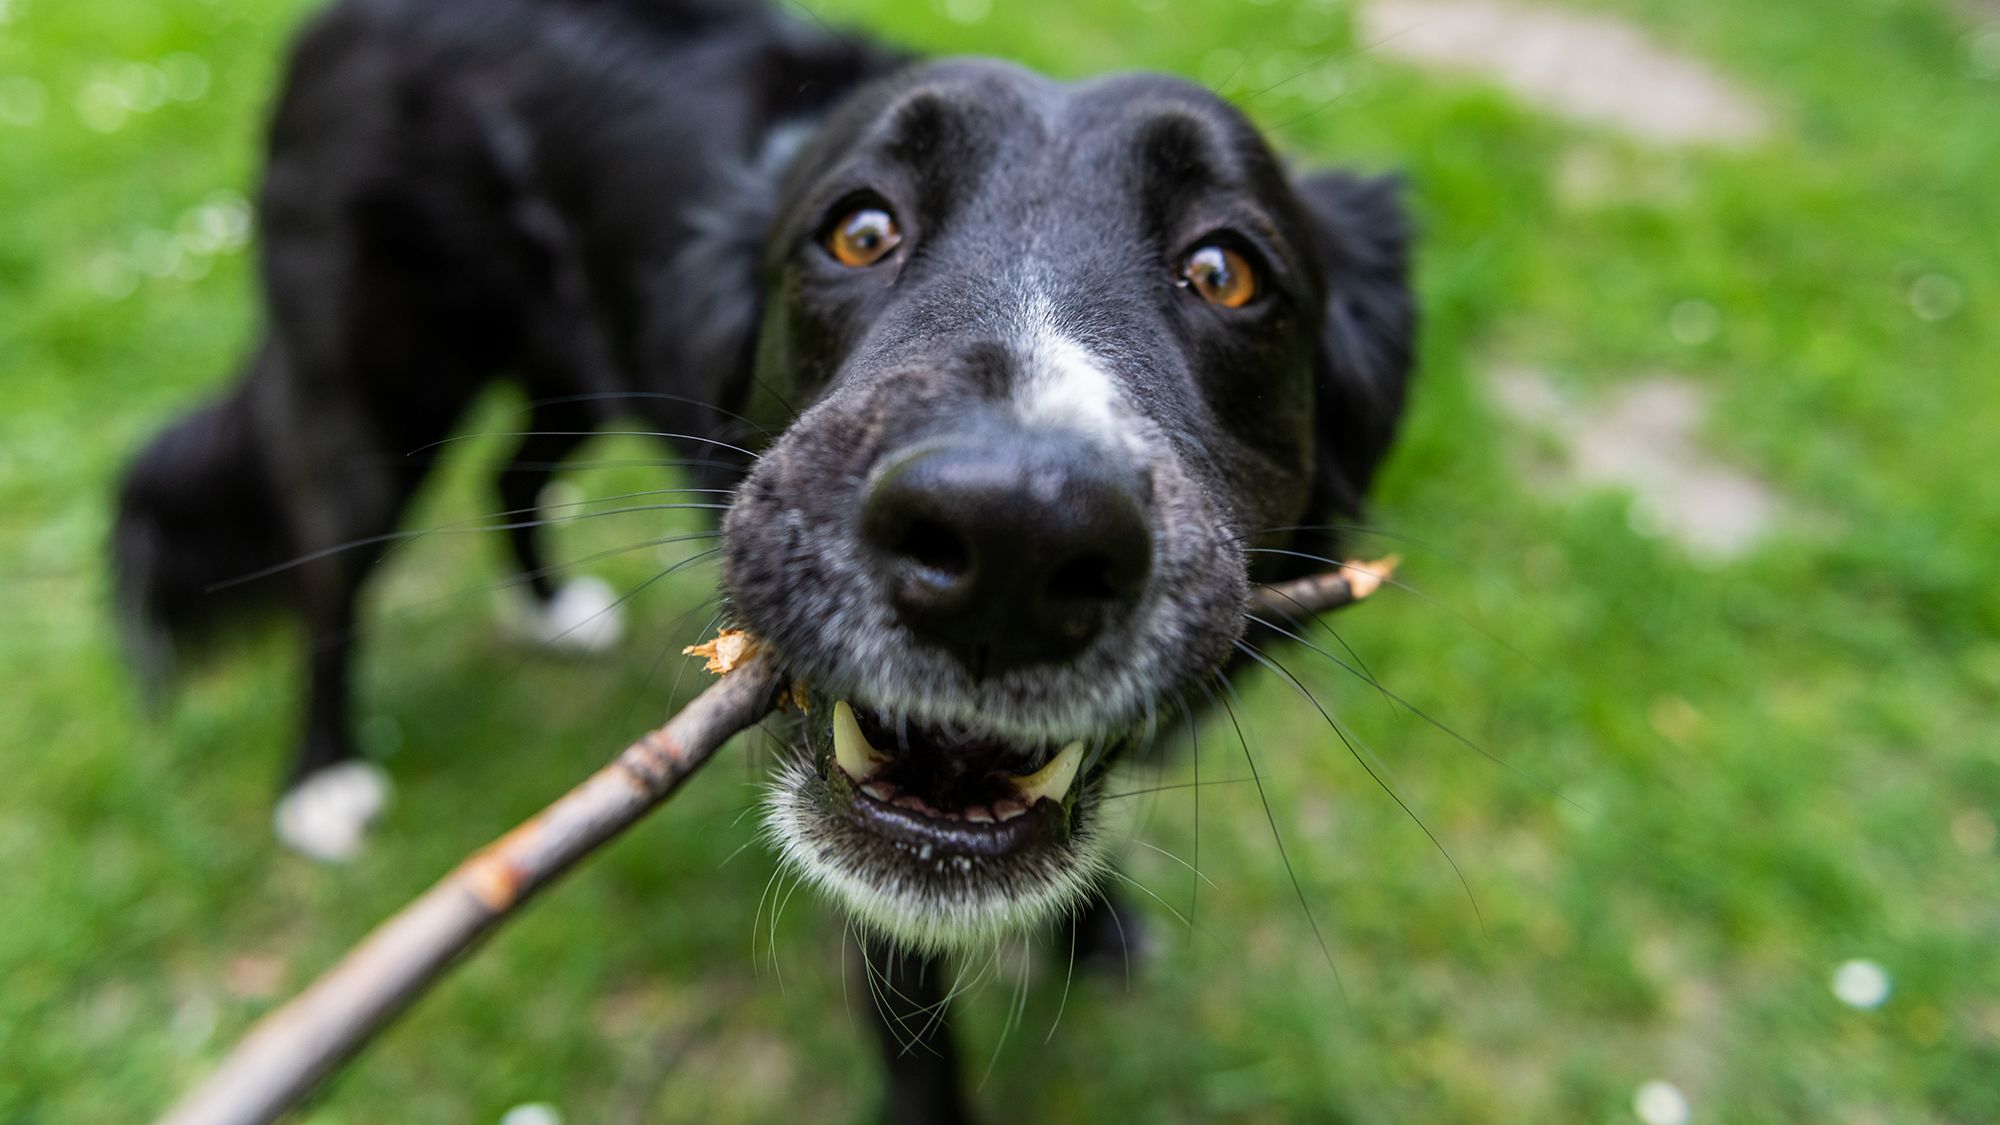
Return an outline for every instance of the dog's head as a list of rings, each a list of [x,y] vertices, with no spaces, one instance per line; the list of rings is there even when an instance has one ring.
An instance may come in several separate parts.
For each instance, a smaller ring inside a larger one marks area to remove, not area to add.
[[[1101,873],[1100,779],[1123,750],[1233,654],[1252,581],[1269,575],[1252,546],[1285,546],[1296,527],[1354,511],[1399,415],[1412,326],[1403,268],[1403,228],[1390,185],[1335,176],[1292,179],[1250,123],[1210,92],[1170,77],[1129,76],[1065,85],[992,61],[949,60],[902,71],[845,101],[786,164],[766,238],[754,362],[759,384],[809,403],[743,482],[725,523],[727,589],[741,623],[773,646],[807,690],[799,753],[776,785],[767,819],[789,859],[875,928],[920,947],[957,946],[1072,906]]]

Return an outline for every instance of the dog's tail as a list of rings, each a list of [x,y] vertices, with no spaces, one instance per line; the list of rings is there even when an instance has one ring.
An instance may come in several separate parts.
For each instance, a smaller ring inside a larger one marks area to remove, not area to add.
[[[119,612],[128,649],[151,689],[157,689],[172,671],[176,657],[250,611],[286,602],[294,592],[287,574],[258,575],[288,561],[296,551],[258,440],[248,380],[223,397],[182,417],[155,438],[131,463],[122,482],[111,545]]]

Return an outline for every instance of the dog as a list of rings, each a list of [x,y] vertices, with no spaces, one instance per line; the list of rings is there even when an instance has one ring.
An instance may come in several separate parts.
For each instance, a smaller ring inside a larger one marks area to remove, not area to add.
[[[532,513],[555,465],[613,417],[636,417],[684,457],[694,486],[731,490],[720,533],[727,612],[782,658],[804,716],[764,810],[783,859],[860,921],[896,1121],[965,1119],[942,989],[945,956],[996,936],[1065,920],[1085,936],[1104,910],[1103,778],[1180,695],[1227,671],[1245,629],[1249,591],[1333,553],[1332,521],[1354,519],[1403,413],[1417,315],[1407,280],[1408,231],[1394,180],[1289,170],[1244,115],[1201,86],[1151,73],[1061,83],[990,58],[926,59],[754,5],[688,0],[338,0],[300,35],[271,123],[259,214],[267,328],[234,389],[170,427],[136,458],[124,481],[113,541],[121,605],[140,660],[158,669],[240,611],[274,603],[300,616],[310,683],[300,744],[275,820],[291,845],[329,859],[352,853],[387,784],[355,755],[347,703],[356,599],[377,551],[478,392],[508,375],[536,405],[497,490],[509,514]],[[608,636],[603,590],[553,584],[528,518],[510,540],[545,636]]]

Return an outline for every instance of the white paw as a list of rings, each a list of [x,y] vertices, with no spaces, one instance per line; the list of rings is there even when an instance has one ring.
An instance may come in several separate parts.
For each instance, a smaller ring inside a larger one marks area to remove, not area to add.
[[[360,854],[370,825],[382,814],[389,801],[393,786],[381,767],[362,761],[348,761],[314,772],[303,779],[281,798],[274,813],[274,829],[281,842],[295,851],[323,863],[347,862]]]
[[[607,583],[594,577],[581,577],[565,583],[548,602],[520,607],[508,614],[506,623],[510,631],[520,639],[557,652],[584,654],[602,653],[615,648],[624,636],[624,618],[616,593]]]

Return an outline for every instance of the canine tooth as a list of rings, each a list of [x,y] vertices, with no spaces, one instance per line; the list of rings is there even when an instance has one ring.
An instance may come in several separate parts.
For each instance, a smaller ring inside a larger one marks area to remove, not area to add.
[[[974,806],[965,810],[963,815],[965,820],[975,823],[993,823],[995,819],[992,813],[983,806]]]
[[[1065,746],[1048,762],[1033,774],[1014,778],[1014,783],[1024,803],[1030,805],[1044,798],[1059,801],[1065,797],[1077,773],[1084,754],[1084,745],[1080,740]],[[995,805],[996,814],[1000,808]]]
[[[995,817],[1000,821],[1009,821],[1024,815],[1028,807],[1019,801],[1008,799],[1003,799],[994,803],[992,807]]]
[[[885,782],[871,782],[861,785],[862,792],[879,801],[888,802],[894,798],[895,790]]]
[[[836,762],[851,779],[865,782],[887,759],[874,749],[862,732],[851,707],[846,701],[837,701],[833,709],[832,728]]]

